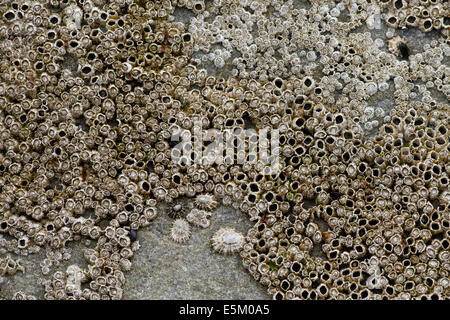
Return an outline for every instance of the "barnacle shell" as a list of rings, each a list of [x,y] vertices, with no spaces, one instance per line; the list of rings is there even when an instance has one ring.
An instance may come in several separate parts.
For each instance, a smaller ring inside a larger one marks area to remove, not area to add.
[[[185,205],[183,203],[179,202],[176,203],[170,207],[168,215],[173,219],[176,219],[184,216],[186,209]]]
[[[208,211],[198,209],[194,208],[190,212],[186,217],[186,218],[188,222],[200,227],[205,228],[209,227],[210,223],[209,219],[208,219],[211,215],[212,213]]]
[[[186,220],[179,218],[174,221],[170,232],[171,237],[175,242],[182,243],[186,242],[190,237],[191,233],[189,224]]]
[[[81,268],[77,265],[70,265],[67,269],[66,271],[67,277],[66,287],[65,288],[67,292],[71,292],[73,293],[79,291],[80,291],[81,282],[85,280],[85,275]]]
[[[77,6],[73,4],[71,5],[65,9],[66,19],[66,24],[67,26],[70,30],[79,29],[81,28],[81,22],[83,14],[81,9]]]
[[[238,232],[233,228],[225,227],[220,229],[215,233],[213,235],[211,239],[211,244],[214,252],[218,252],[226,255],[234,253],[239,251],[243,246],[245,242],[245,238],[244,235]]]
[[[194,203],[198,208],[206,210],[212,210],[216,208],[217,206],[217,202],[215,196],[210,194],[200,194],[199,196],[198,194],[194,202]]]
[[[31,295],[27,295],[27,294],[21,291],[17,291],[13,296],[12,300],[37,300],[35,296]]]

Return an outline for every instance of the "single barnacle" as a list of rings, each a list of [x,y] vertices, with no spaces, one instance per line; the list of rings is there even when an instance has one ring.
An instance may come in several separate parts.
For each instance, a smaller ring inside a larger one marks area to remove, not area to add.
[[[185,220],[180,218],[175,220],[172,226],[170,233],[172,240],[179,243],[183,243],[187,241],[190,237],[191,233],[189,223]]]
[[[400,54],[400,56],[404,59],[408,59],[410,54],[410,50],[407,44],[403,42],[400,42],[398,46],[398,50]]]
[[[218,252],[226,255],[231,254],[237,252],[242,249],[245,242],[245,238],[244,235],[238,232],[233,228],[225,227],[220,229],[215,233],[213,235],[211,239],[211,244],[214,252]]]
[[[195,199],[194,204],[199,208],[205,210],[212,210],[216,208],[217,206],[217,202],[215,196],[210,194],[199,194]]]
[[[176,203],[170,207],[168,214],[169,217],[173,219],[175,219],[183,217],[186,211],[186,206],[182,202],[178,202]]]

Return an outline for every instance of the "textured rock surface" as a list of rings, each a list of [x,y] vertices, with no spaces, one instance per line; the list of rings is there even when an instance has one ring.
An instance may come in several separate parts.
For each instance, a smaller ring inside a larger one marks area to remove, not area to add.
[[[12,254],[10,256],[15,259],[19,259],[26,272],[18,272],[13,276],[6,275],[3,279],[3,283],[0,278],[0,297],[3,298],[11,299],[15,292],[22,291],[28,295],[32,295],[39,299],[43,299],[45,291],[44,287],[41,283],[41,280],[50,278],[49,275],[46,276],[42,274],[40,263],[45,259],[46,255],[45,250],[41,250],[39,253],[25,257]],[[67,246],[72,249],[72,254],[70,259],[65,261],[63,259],[58,266],[55,265],[50,268],[51,272],[59,270],[65,271],[69,265],[75,264],[81,267],[87,267],[87,263],[86,263],[82,253],[82,249],[88,247],[78,242],[72,242]]]
[[[141,247],[133,259],[133,269],[126,274],[127,283],[124,288],[123,299],[266,299],[270,298],[262,285],[256,282],[244,268],[239,255],[224,256],[212,253],[209,241],[213,233],[222,226],[230,226],[245,234],[252,224],[245,215],[232,208],[220,207],[212,214],[210,227],[205,229],[197,227],[192,227],[192,236],[186,244],[179,244],[172,241],[169,234],[173,220],[166,216],[166,212],[162,209],[158,218],[148,227],[138,232],[138,237]],[[20,290],[39,299],[43,299],[44,289],[39,280],[43,277],[39,263],[45,258],[45,251],[41,250],[39,254],[27,257],[19,257],[27,272],[18,272],[13,276],[5,276],[0,291],[0,297],[11,298],[15,292]],[[65,271],[68,265],[76,264],[82,267],[86,266],[79,244],[70,243],[73,250],[71,259],[51,268],[51,273],[57,270]],[[16,259],[16,255],[10,255]]]
[[[210,237],[221,226],[231,226],[245,234],[252,224],[245,215],[231,208],[220,207],[211,218],[211,226],[206,229],[192,227],[192,238],[186,244],[178,244],[170,240],[169,233],[172,221],[162,213],[150,226],[138,232],[141,248],[133,259],[133,269],[126,274],[127,282],[124,288],[123,299],[270,299],[264,287],[255,281],[244,268],[239,255],[225,256],[212,253],[209,242]],[[38,298],[43,298],[44,288],[39,282],[42,277],[49,278],[41,273],[40,263],[46,257],[43,249],[40,253],[27,257],[10,256],[15,259],[19,258],[25,268],[26,273],[18,272],[13,276],[5,276],[0,285],[0,297],[11,298],[14,293],[20,290],[28,294],[34,295]],[[407,38],[412,52],[422,51],[422,46],[437,38],[438,32],[424,33],[417,29],[407,29],[405,30],[395,30],[395,34]],[[381,107],[388,113],[392,108],[393,81],[390,81],[390,89],[385,92],[379,92],[368,101],[370,106]],[[81,244],[70,243],[73,250],[71,259],[51,268],[51,273],[57,270],[64,270],[71,264],[86,265],[81,253]],[[378,38],[385,39],[386,27],[383,22],[381,29],[368,30],[364,25],[352,32],[371,32],[373,39]],[[231,68],[230,64],[221,70],[216,70],[212,64],[205,64],[204,66],[212,76],[221,73],[226,75]],[[189,10],[180,9],[174,16],[187,23],[192,14]],[[74,71],[77,67],[72,60],[67,60],[65,65]],[[447,101],[438,91],[434,97],[439,101]],[[376,129],[368,133],[368,137],[374,136]],[[449,64],[449,57],[444,57],[445,64]],[[196,53],[193,57],[200,57],[201,53]]]
[[[210,247],[209,240],[211,236],[220,226],[231,226],[245,234],[252,224],[243,214],[231,208],[220,207],[211,218],[211,226],[205,230],[194,226],[191,239],[185,244],[178,244],[170,240],[169,233],[173,219],[166,217],[163,212],[147,229],[137,232],[141,248],[133,259],[133,269],[126,274],[127,282],[124,288],[124,299],[266,299],[270,298],[265,288],[254,280],[242,266],[241,258],[237,255],[227,257],[212,253]],[[45,257],[45,251],[27,258],[10,255],[15,259],[20,258],[25,269],[25,273],[19,272],[13,276],[5,276],[1,284],[0,297],[11,298],[14,293],[20,290],[28,294],[35,295],[38,299],[43,298],[44,290],[38,279],[43,278],[39,264]],[[397,34],[407,38],[413,52],[425,44],[436,38],[438,33],[433,32],[426,34],[416,29],[396,30]],[[392,81],[390,89],[386,92],[380,92],[369,101],[373,107],[381,106],[388,113],[393,106],[390,96],[393,91]],[[50,270],[66,270],[67,266],[75,263],[82,267],[86,265],[81,253],[81,245],[72,243],[73,250],[72,258],[59,266],[55,266]],[[384,23],[381,29],[369,30],[364,26],[354,32],[371,32],[373,39],[379,37],[385,40],[386,27]],[[434,98],[440,101],[446,101],[445,97],[438,92]],[[373,130],[367,137],[373,136],[377,130]],[[212,68],[207,72],[215,74]]]
[[[247,217],[232,208],[219,207],[211,217],[211,224],[209,228],[204,229],[197,227],[192,227],[192,235],[188,242],[180,245],[170,240],[169,233],[173,219],[168,218],[162,211],[159,217],[145,230],[139,231],[138,236],[141,246],[140,250],[133,260],[133,268],[127,277],[127,282],[124,288],[124,299],[265,299],[269,298],[263,286],[258,283],[246,272],[238,255],[226,256],[212,253],[209,241],[211,236],[219,227],[230,226],[245,234],[247,230],[252,224]]]

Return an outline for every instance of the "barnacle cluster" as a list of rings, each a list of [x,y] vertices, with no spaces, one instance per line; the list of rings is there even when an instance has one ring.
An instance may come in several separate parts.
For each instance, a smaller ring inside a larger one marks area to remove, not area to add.
[[[256,223],[244,238],[230,229],[220,229],[212,239],[213,250],[227,252],[239,251],[246,269],[277,299],[441,299],[449,297],[450,252],[449,127],[450,70],[449,1],[432,0],[325,1],[269,0],[189,0],[2,0],[0,10],[0,253],[27,256],[46,249],[41,271],[50,278],[43,281],[46,299],[121,299],[126,272],[132,268],[132,258],[139,247],[135,234],[158,216],[158,203],[170,204],[175,221],[170,236],[179,243],[189,240],[191,224],[208,227],[210,212],[220,203],[240,210]],[[239,163],[242,154],[226,155],[220,164],[201,156],[215,144],[191,148],[173,142],[172,137],[182,130],[193,135],[206,130],[249,132],[249,142],[265,129],[278,130],[278,170],[267,171],[267,164],[251,152]],[[418,28],[436,37],[405,55],[405,47],[388,49],[386,40],[369,31],[387,24],[386,38],[395,40],[401,28]],[[65,272],[51,268],[72,256],[68,244],[73,241],[83,242],[87,268],[72,264]],[[0,259],[0,276],[16,273],[18,263],[9,257]],[[178,198],[191,198],[197,207],[181,219]],[[178,20],[180,9],[193,15],[188,24]],[[389,109],[376,104],[383,95],[389,96]],[[188,150],[193,151],[180,162],[172,159]],[[15,299],[33,298],[19,291]]]
[[[218,206],[214,196],[210,194],[200,194],[196,196],[194,201],[190,205],[186,205],[182,202],[177,202],[170,207],[169,212],[169,217],[176,219],[173,223],[170,233],[171,237],[175,242],[184,243],[191,237],[191,229],[189,224],[199,227],[206,228],[210,227],[210,218],[213,212],[202,209],[212,210]],[[185,212],[190,208],[189,214]]]
[[[386,8],[387,12],[383,16],[389,26],[398,28],[413,27],[419,27],[423,32],[428,32],[434,29],[449,28],[450,26],[450,8],[447,1],[425,0],[415,0],[411,1],[401,0],[381,0],[377,1],[381,8]]]
[[[36,297],[32,295],[28,295],[20,290],[13,295],[12,300],[36,300]]]
[[[200,210],[194,207],[186,217],[187,221],[197,226],[199,226],[203,228],[208,228],[210,224],[210,222],[209,218],[211,217],[212,213],[209,211],[204,210]]]
[[[2,281],[2,277],[7,274],[10,275],[14,275],[17,271],[21,271],[24,272],[24,269],[19,260],[16,260],[12,259],[9,255],[3,258],[0,258],[0,284]]]

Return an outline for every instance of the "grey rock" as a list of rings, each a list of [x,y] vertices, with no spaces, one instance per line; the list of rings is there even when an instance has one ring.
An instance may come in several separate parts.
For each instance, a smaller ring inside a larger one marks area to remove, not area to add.
[[[141,247],[133,259],[133,267],[127,276],[127,282],[124,288],[124,299],[266,299],[270,298],[264,287],[255,281],[242,265],[242,260],[239,255],[223,256],[212,252],[209,241],[213,233],[221,227],[230,226],[245,234],[252,224],[247,217],[235,209],[226,207],[220,207],[212,214],[210,227],[205,229],[197,227],[192,227],[192,237],[184,244],[178,244],[171,240],[169,234],[173,219],[168,218],[165,212],[160,212],[159,217],[145,230],[138,232],[138,241],[140,241]]]

